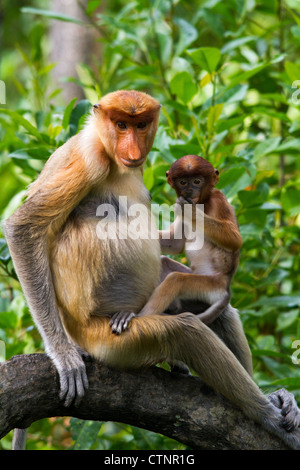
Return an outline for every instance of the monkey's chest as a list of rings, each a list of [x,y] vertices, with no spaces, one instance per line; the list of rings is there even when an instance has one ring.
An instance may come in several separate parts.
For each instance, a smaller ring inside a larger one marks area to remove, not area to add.
[[[56,294],[61,304],[68,310],[80,310],[94,314],[109,315],[121,310],[131,310],[138,312],[146,302],[159,281],[160,271],[160,248],[156,230],[151,224],[147,208],[140,206],[140,213],[133,213],[133,209],[127,214],[118,214],[108,206],[102,206],[100,216],[72,216],[68,221],[57,239],[56,247],[53,251],[52,270],[54,275]]]
[[[221,259],[224,255],[224,251],[211,243],[210,241],[204,238],[203,246],[200,249],[186,252],[189,264],[192,269],[196,274],[205,275],[215,275],[220,273],[221,263]]]

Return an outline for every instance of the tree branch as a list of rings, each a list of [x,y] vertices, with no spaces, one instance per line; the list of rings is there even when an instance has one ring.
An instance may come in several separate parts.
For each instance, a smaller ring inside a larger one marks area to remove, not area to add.
[[[83,419],[122,422],[166,435],[195,449],[213,449],[217,450],[240,449],[286,449],[285,445],[278,439],[270,435],[258,425],[246,418],[242,412],[224,398],[216,394],[204,384],[199,378],[170,373],[157,367],[136,371],[120,371],[112,370],[94,361],[86,361],[90,387],[80,406],[67,408],[63,406],[58,397],[59,387],[58,377],[51,361],[44,353],[16,356],[0,365],[0,439],[16,427],[23,428],[40,419],[55,416],[72,416]]]

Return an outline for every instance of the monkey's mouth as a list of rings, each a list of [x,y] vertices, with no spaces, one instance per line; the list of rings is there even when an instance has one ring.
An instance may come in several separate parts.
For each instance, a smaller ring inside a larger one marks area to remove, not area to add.
[[[199,195],[198,195],[194,197],[188,196],[184,196],[184,199],[190,204],[196,204],[199,200]]]
[[[199,200],[199,196],[198,196],[194,198],[191,198],[192,203],[196,204]]]
[[[122,157],[121,156],[121,160],[124,165],[128,167],[136,167],[140,166],[144,163],[145,159],[146,158],[142,158],[138,160],[128,160]]]

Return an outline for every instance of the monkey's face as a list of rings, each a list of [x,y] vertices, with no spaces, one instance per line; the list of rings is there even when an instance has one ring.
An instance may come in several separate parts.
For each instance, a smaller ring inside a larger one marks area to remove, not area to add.
[[[158,125],[160,106],[157,101],[145,94],[139,92],[125,91],[126,90],[106,95],[100,100],[99,104],[94,105],[94,114],[97,120],[98,134],[103,144],[108,157],[112,160],[122,169],[141,167],[145,161],[148,154],[152,146]]]
[[[143,165],[152,146],[154,136],[153,133],[153,126],[152,122],[143,121],[143,120],[131,123],[125,120],[114,122],[116,137],[115,160],[117,164],[130,168],[139,167]]]
[[[208,198],[213,188],[217,183],[219,179],[219,171],[212,166],[208,161],[201,157],[196,155],[187,155],[180,158],[174,162],[166,173],[168,183],[175,189],[178,197],[182,197],[190,202],[201,203]]]
[[[176,191],[178,197],[182,196],[189,201],[196,203],[199,203],[201,200],[201,195],[205,186],[205,179],[202,175],[198,175],[191,177],[187,177],[177,178],[174,182],[174,187]]]

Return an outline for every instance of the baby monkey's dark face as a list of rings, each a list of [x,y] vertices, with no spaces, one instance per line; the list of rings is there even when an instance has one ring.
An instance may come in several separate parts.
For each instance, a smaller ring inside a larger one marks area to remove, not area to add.
[[[174,183],[175,183],[175,189],[178,196],[183,198],[190,202],[197,203],[201,200],[201,193],[205,183],[204,176],[198,175],[191,177],[185,177],[177,178]]]

